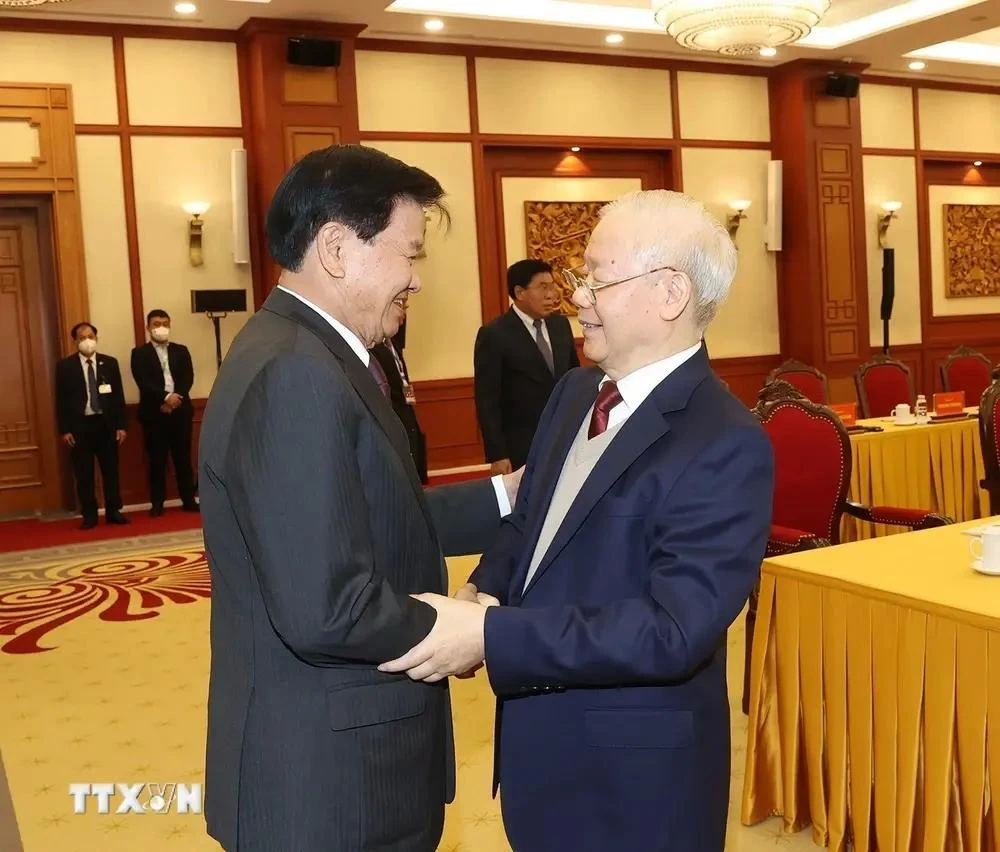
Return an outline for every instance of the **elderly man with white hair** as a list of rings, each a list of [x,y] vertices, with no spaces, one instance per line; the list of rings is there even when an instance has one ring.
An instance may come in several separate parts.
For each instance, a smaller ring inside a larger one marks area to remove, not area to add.
[[[740,612],[758,576],[772,514],[773,461],[769,441],[751,413],[729,393],[710,368],[701,337],[733,283],[738,255],[725,230],[696,201],[678,193],[658,190],[630,194],[605,207],[585,254],[586,268],[569,271],[584,337],[584,353],[598,366],[569,372],[556,387],[536,433],[512,516],[456,600],[422,596],[438,610],[438,622],[425,641],[389,667],[426,680],[454,674],[484,661],[498,701],[496,769],[507,833],[515,852],[722,852],[725,844],[730,774],[730,727],[725,658],[727,628]],[[472,599],[486,610],[476,618]]]

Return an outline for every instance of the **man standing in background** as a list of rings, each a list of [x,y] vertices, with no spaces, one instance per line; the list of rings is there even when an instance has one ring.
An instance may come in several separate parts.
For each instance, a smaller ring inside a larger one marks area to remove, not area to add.
[[[139,416],[143,428],[148,459],[151,505],[150,516],[157,517],[163,514],[166,489],[166,469],[168,452],[172,459],[184,511],[198,512],[191,461],[191,450],[193,411],[190,394],[194,378],[193,364],[188,347],[169,341],[171,320],[166,310],[154,309],[147,315],[147,329],[151,342],[133,349],[131,357],[131,371],[140,391]]]
[[[513,304],[509,311],[480,329],[475,344],[474,363],[477,418],[484,441],[486,457],[494,474],[508,473],[523,466],[542,412],[557,382],[569,369],[580,366],[568,318],[558,314],[559,292],[553,280],[551,265],[540,260],[526,259],[513,264],[507,271],[508,292]]]
[[[105,500],[106,520],[108,524],[128,524],[127,520],[121,512],[122,504],[119,481],[118,447],[126,440],[126,411],[119,365],[115,358],[97,352],[97,328],[87,322],[82,322],[73,327],[71,334],[79,352],[59,361],[56,373],[56,408],[58,427],[63,441],[71,450],[71,457],[82,516],[81,530],[96,528],[98,515],[94,475],[95,457],[100,466]]]
[[[405,428],[412,457],[422,484],[428,484],[428,473],[426,439],[416,416],[416,396],[403,355],[405,336],[405,319],[403,325],[394,337],[388,338],[370,350],[386,376],[389,393],[388,397],[393,409]]]

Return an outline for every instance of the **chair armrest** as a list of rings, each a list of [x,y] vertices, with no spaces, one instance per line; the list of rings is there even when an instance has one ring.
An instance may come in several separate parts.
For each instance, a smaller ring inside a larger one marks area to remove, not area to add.
[[[911,509],[898,507],[880,506],[868,507],[852,501],[846,501],[845,510],[850,516],[872,523],[908,527],[914,530],[919,530],[942,526],[955,523],[951,518],[922,509]]]
[[[825,539],[804,531],[772,524],[767,545],[766,556],[773,556],[821,547],[830,546],[830,542]]]

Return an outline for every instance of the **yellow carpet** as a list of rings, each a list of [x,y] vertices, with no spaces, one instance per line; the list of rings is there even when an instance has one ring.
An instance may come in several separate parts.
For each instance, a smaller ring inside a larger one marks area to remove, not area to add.
[[[0,772],[0,850],[35,852],[195,852],[220,848],[206,834],[202,815],[176,813],[177,800],[162,813],[113,813],[123,799],[115,793],[108,814],[97,813],[97,798],[89,797],[85,814],[75,814],[69,784],[146,783],[136,800],[144,804],[157,792],[170,799],[171,784],[203,784],[209,604],[205,598],[207,573],[199,533],[177,533],[137,540],[0,556],[0,752],[17,826],[13,832]],[[458,800],[448,811],[442,849],[446,852],[508,852],[497,803],[491,799],[493,701],[484,672],[474,680],[453,682],[458,762]],[[748,830],[736,820],[743,770],[746,718],[734,711],[734,771],[728,852],[814,849],[806,832],[787,837],[776,820]],[[742,678],[742,618],[730,632],[731,693],[738,698]],[[453,586],[461,585],[474,565],[473,559],[455,559],[449,565]]]

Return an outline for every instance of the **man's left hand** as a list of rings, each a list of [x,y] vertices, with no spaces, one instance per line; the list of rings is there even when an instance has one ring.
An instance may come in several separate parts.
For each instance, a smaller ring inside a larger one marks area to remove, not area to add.
[[[128,433],[124,430],[120,429],[116,431],[116,441],[119,446],[123,445],[125,441]]]
[[[430,605],[437,611],[437,620],[427,637],[403,656],[378,667],[383,672],[405,672],[413,680],[436,682],[444,678],[472,671],[484,661],[485,652],[484,627],[487,607],[464,600],[458,600],[434,594],[421,594],[412,596]]]

